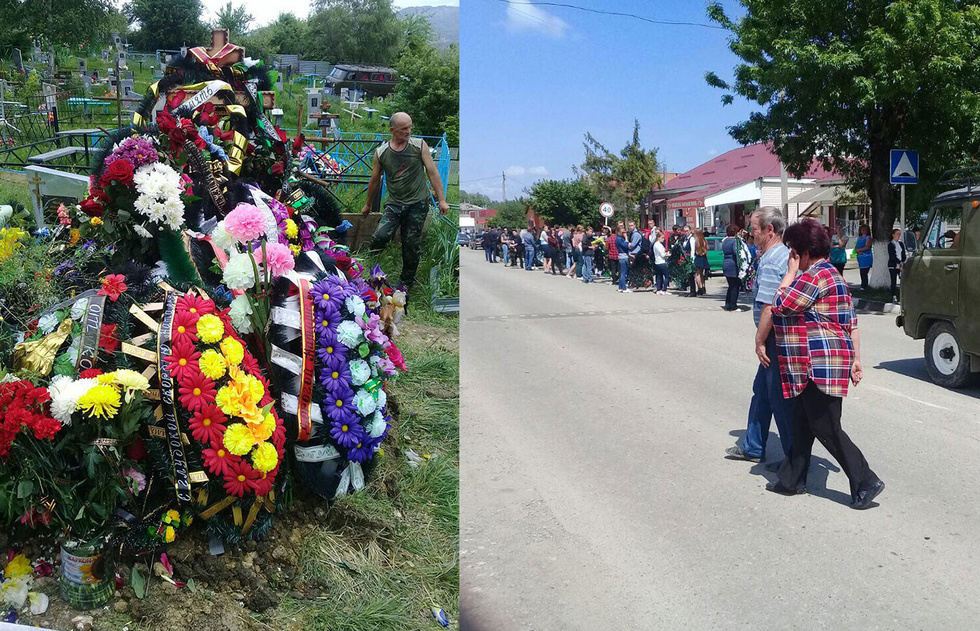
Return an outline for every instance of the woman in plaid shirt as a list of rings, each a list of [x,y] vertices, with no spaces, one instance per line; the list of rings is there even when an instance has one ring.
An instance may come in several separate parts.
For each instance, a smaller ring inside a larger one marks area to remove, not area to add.
[[[767,490],[787,495],[805,492],[805,484],[814,437],[818,439],[837,461],[849,479],[853,509],[867,509],[875,497],[884,490],[884,484],[870,468],[862,453],[842,429],[840,422],[843,397],[847,394],[849,381],[857,385],[863,377],[857,323],[849,288],[838,272],[828,260],[830,241],[826,230],[815,220],[805,219],[785,229],[783,241],[791,250],[787,272],[776,295],[772,310],[776,339],[780,352],[779,362],[784,397],[793,399],[793,443],[790,453],[781,464],[777,480],[766,485]]]

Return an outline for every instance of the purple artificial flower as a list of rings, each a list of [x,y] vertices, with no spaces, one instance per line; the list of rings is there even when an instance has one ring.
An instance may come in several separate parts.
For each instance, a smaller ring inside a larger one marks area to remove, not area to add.
[[[397,373],[397,369],[393,363],[386,357],[378,356],[377,363],[378,370],[382,373],[386,375],[393,375]]]
[[[73,269],[74,265],[74,259],[69,259],[56,267],[54,271],[54,275],[61,275]]]
[[[353,393],[349,386],[341,384],[336,387],[334,392],[325,398],[321,404],[321,408],[332,421],[346,421],[349,417],[353,418],[357,411],[353,404]]]
[[[303,251],[309,251],[314,250],[315,246],[314,241],[311,233],[316,230],[316,224],[313,222],[300,221],[297,226],[299,231],[299,235]]]
[[[374,453],[374,446],[370,441],[368,436],[348,449],[347,456],[348,460],[355,462],[363,462],[371,458]]]
[[[93,240],[87,240],[87,241],[83,243],[82,247],[83,251],[90,251],[95,248],[95,241]]]
[[[319,346],[317,350],[317,358],[325,365],[334,366],[340,363],[346,362],[347,356],[349,349],[341,343],[337,342],[332,344],[327,344]]]
[[[153,144],[148,140],[138,136],[135,136],[124,139],[105,161],[106,166],[118,160],[124,160],[128,162],[133,166],[134,170],[142,166],[156,162],[160,160],[159,156]]]
[[[385,347],[389,340],[388,336],[383,333],[381,329],[380,317],[375,313],[371,313],[366,323],[361,319],[356,320],[365,333],[365,337],[370,341]]]
[[[345,391],[350,391],[351,375],[347,362],[343,361],[334,366],[324,366],[320,371],[320,382],[326,390],[329,395],[340,394]]]
[[[330,277],[316,282],[311,289],[311,295],[315,307],[328,313],[334,313],[339,311],[346,296],[346,287],[340,279],[335,277]]]
[[[383,285],[387,278],[386,274],[377,263],[371,270],[370,274],[369,283],[372,287],[377,288]]]
[[[315,316],[315,331],[318,337],[328,338],[326,344],[330,344],[330,338],[336,339],[335,331],[337,327],[343,320],[343,318],[338,310],[331,311],[328,309],[317,309]]]
[[[349,448],[363,443],[365,439],[365,433],[362,426],[357,421],[352,413],[349,417],[342,420],[335,421],[331,423],[330,435],[338,445],[345,448]]]

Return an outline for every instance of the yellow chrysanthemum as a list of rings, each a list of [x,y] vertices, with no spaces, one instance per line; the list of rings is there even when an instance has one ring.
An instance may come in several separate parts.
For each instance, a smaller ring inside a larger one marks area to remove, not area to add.
[[[231,337],[226,337],[221,341],[220,346],[221,351],[228,365],[238,366],[244,358],[244,350],[242,344],[237,340]]]
[[[265,395],[265,388],[259,379],[252,375],[245,374],[244,377],[243,382],[247,385],[252,398],[257,404]]]
[[[291,240],[295,240],[298,236],[298,227],[294,220],[290,219],[286,219],[286,236]]]
[[[256,442],[260,442],[268,440],[272,435],[276,428],[275,419],[271,414],[266,414],[262,422],[248,425]]]
[[[226,449],[231,453],[235,455],[242,456],[248,453],[256,443],[249,428],[240,423],[236,423],[229,426],[226,430],[223,439],[223,443]]]
[[[164,533],[165,543],[172,543],[175,539],[176,533],[175,529],[171,526],[167,526]]]
[[[103,224],[103,220],[101,218],[97,217],[93,217],[91,220],[91,225],[96,226],[102,225]]]
[[[80,239],[80,230],[72,228],[70,232],[69,245],[75,245]]]
[[[218,317],[212,314],[206,314],[201,316],[197,322],[197,334],[199,338],[203,343],[210,344],[216,343],[220,341],[224,335],[224,325]]]
[[[199,367],[202,373],[207,377],[214,380],[221,378],[226,373],[226,363],[224,357],[219,353],[212,349],[205,350],[199,359]]]
[[[265,473],[273,470],[278,465],[278,455],[274,446],[268,442],[260,442],[252,454],[252,465],[255,470]]]
[[[103,373],[96,376],[96,379],[99,384],[106,385],[114,385],[116,382],[114,374],[110,372],[111,373]]]
[[[32,565],[24,554],[18,554],[7,564],[4,570],[4,576],[8,579],[32,575],[33,571]]]
[[[121,403],[120,394],[116,388],[110,385],[100,384],[92,387],[78,399],[78,408],[86,412],[89,417],[94,417],[111,418],[115,416]]]
[[[175,521],[179,522],[180,518],[180,514],[176,510],[170,509],[166,514],[171,522]]]
[[[130,390],[138,390],[142,391],[148,389],[150,384],[146,377],[136,371],[128,369],[119,369],[110,374],[113,378],[114,382]]]

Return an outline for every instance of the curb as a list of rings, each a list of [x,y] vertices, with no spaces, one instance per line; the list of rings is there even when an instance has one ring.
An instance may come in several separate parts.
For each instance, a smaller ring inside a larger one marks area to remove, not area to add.
[[[900,314],[902,310],[900,304],[890,303],[860,299],[854,299],[854,309],[862,313],[885,314]]]

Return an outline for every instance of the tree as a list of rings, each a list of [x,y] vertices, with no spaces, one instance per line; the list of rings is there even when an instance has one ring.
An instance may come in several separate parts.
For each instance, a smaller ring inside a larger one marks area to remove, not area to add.
[[[575,168],[576,173],[581,175],[598,199],[605,201],[611,201],[624,212],[626,217],[636,218],[637,214],[635,210],[639,204],[660,182],[659,166],[657,158],[657,149],[644,150],[639,139],[640,123],[635,119],[632,140],[625,145],[618,155],[611,152],[590,133],[586,133],[584,145],[586,154],[583,164]]]
[[[393,8],[391,0],[320,0],[314,5],[317,12],[309,18],[310,42],[309,57],[334,63],[345,62],[391,65],[397,57],[403,35],[403,27]]]
[[[391,112],[402,110],[409,113],[413,120],[413,133],[432,136],[446,134],[448,143],[452,146],[459,146],[459,50],[454,44],[446,51],[439,51],[429,43],[429,28],[422,29],[416,26],[412,30],[396,65],[399,79],[387,109]]]
[[[0,29],[0,53],[8,60],[11,47],[19,47],[26,55],[34,39],[50,45],[68,44],[73,49],[80,45],[86,49],[95,42],[104,41],[108,34],[107,17],[114,8],[110,0],[0,0],[0,13],[3,23]]]
[[[527,223],[527,208],[530,204],[530,200],[522,198],[517,200],[511,200],[503,202],[491,203],[489,207],[494,208],[497,212],[496,216],[488,219],[487,224],[490,227],[519,228],[526,227]]]
[[[306,54],[309,44],[309,29],[306,21],[298,18],[291,13],[281,13],[274,22],[267,26],[255,30],[252,34],[257,36],[262,34],[267,36],[270,49],[277,54],[290,54],[297,55]]]
[[[889,151],[893,148],[918,149],[924,184],[935,183],[943,169],[955,167],[964,156],[977,154],[980,77],[976,39],[980,17],[975,3],[952,0],[866,0],[813,2],[809,0],[742,0],[748,10],[744,17],[733,22],[718,3],[708,6],[708,16],[732,32],[730,48],[740,59],[730,83],[710,72],[705,75],[709,84],[729,91],[721,99],[727,105],[736,93],[763,108],[728,130],[739,143],[770,142],[789,173],[799,177],[808,170],[813,159],[844,176],[854,187],[866,190],[872,206],[875,263],[871,281],[877,288],[887,284],[885,249],[896,217],[896,189],[889,184]]]
[[[596,224],[599,217],[598,212],[599,200],[591,188],[582,178],[570,180],[545,180],[535,183],[531,189],[529,202],[535,212],[551,224],[567,225],[572,224]]]
[[[139,23],[140,29],[131,39],[137,48],[142,50],[167,49],[174,49],[184,45],[192,46],[209,45],[210,41],[206,26],[198,19],[203,10],[200,0],[132,0],[123,8],[131,23]]]
[[[486,195],[478,193],[471,193],[461,190],[460,193],[460,203],[468,203],[486,208],[490,207],[492,200]]]
[[[249,27],[253,19],[252,15],[248,13],[243,4],[234,8],[229,0],[218,12],[214,27],[220,29],[229,29],[229,39],[234,42],[242,39],[249,31]]]

